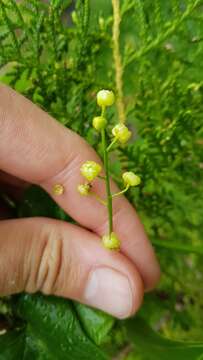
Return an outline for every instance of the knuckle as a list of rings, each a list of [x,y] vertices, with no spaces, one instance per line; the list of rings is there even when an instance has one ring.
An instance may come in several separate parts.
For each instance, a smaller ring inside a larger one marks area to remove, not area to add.
[[[40,291],[41,292],[48,295],[51,294],[55,294],[57,289],[62,266],[63,239],[60,229],[52,227],[51,230],[44,226],[41,231],[41,237],[40,245],[35,253],[31,255],[32,260],[28,274],[25,287],[26,291],[31,293]]]
[[[53,174],[50,175],[50,174],[39,181],[40,185],[45,188],[51,188],[53,183],[54,184],[61,183],[66,184],[71,183],[72,179],[75,175],[77,172],[79,165],[81,162],[81,154],[79,153],[74,153],[68,152],[68,155],[64,156],[63,154],[59,156],[59,159],[57,160],[57,164],[58,165],[54,166],[55,170]]]

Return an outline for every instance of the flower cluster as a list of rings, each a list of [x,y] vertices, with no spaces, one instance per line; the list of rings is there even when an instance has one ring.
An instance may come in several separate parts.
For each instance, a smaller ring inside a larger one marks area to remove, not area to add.
[[[97,163],[93,161],[87,161],[81,166],[80,170],[82,175],[90,182],[94,180],[99,174],[101,171],[101,166]]]
[[[127,127],[123,124],[118,124],[112,129],[112,133],[117,140],[122,144],[128,143],[127,142],[130,138],[132,134]]]
[[[114,232],[111,232],[111,234],[104,235],[102,238],[102,242],[105,248],[107,248],[111,250],[119,250],[120,248],[120,241],[117,236]]]
[[[141,181],[140,177],[135,174],[132,172],[126,172],[124,173],[123,173],[122,177],[125,185],[128,186],[135,186],[139,185]]]
[[[107,107],[113,105],[115,101],[115,97],[113,92],[108,90],[100,90],[97,94],[97,104],[101,107]]]
[[[105,119],[103,116],[96,116],[98,117],[94,117],[93,120],[93,127],[98,131],[100,131],[106,127],[107,123],[106,117]]]
[[[79,184],[77,190],[78,188],[78,192],[83,196],[86,196],[90,194],[91,187],[91,183],[100,173],[102,169],[100,164],[99,164],[94,161],[89,161],[91,160],[84,162],[80,169],[80,171],[83,177],[87,180],[89,181],[84,184]]]
[[[89,195],[91,189],[91,185],[87,183],[85,184],[79,184],[77,190],[78,188],[78,192],[83,196],[85,196]]]
[[[102,145],[105,176],[101,176],[102,167],[99,163],[89,160],[82,164],[80,170],[81,174],[87,181],[83,184],[79,184],[77,188],[79,193],[83,196],[92,195],[101,203],[108,208],[109,232],[102,237],[102,242],[105,248],[112,250],[119,250],[121,244],[119,239],[113,229],[113,219],[112,202],[113,198],[125,193],[130,187],[138,186],[140,184],[141,180],[139,176],[130,171],[122,174],[124,188],[119,192],[112,195],[110,185],[109,162],[108,155],[111,149],[116,143],[122,145],[126,144],[132,134],[130,130],[123,124],[119,123],[114,126],[112,130],[112,136],[113,134],[112,142],[107,146],[106,132],[107,122],[105,115],[106,108],[114,104],[115,98],[114,93],[109,90],[102,90],[97,93],[97,103],[100,108],[101,106],[101,114],[93,118],[92,124],[95,130],[101,134],[101,139]],[[105,201],[92,191],[92,181],[97,178],[106,182],[106,198]]]

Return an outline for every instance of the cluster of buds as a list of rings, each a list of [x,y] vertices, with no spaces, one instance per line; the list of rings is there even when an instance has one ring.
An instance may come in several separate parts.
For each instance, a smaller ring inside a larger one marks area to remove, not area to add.
[[[97,97],[97,104],[102,108],[102,112],[101,116],[97,116],[93,118],[93,126],[97,131],[101,131],[106,128],[107,122],[106,118],[103,116],[104,110],[107,107],[113,105],[114,101],[115,101],[115,97],[113,92],[108,90],[102,90],[98,92]],[[115,125],[112,130],[112,133],[114,137],[114,144],[117,140],[120,144],[125,144],[130,138],[132,134],[127,127],[123,124],[118,123],[120,124]]]
[[[131,171],[123,173],[122,176],[124,187],[120,192],[113,194],[111,193],[110,184],[110,179],[108,161],[108,155],[112,147],[117,143],[123,146],[129,140],[132,134],[130,130],[123,124],[119,123],[114,126],[112,130],[112,134],[113,136],[112,141],[107,147],[106,140],[106,134],[107,120],[105,116],[106,107],[113,105],[115,101],[115,97],[113,92],[108,90],[102,90],[97,93],[97,103],[101,110],[101,115],[93,118],[92,124],[96,131],[100,132],[102,144],[105,176],[101,176],[102,167],[99,163],[89,160],[82,164],[80,169],[81,175],[85,178],[86,182],[78,185],[78,191],[82,196],[93,195],[104,205],[108,207],[109,225],[109,232],[102,237],[102,242],[105,248],[113,250],[120,250],[120,241],[113,229],[112,201],[114,197],[124,194],[130,187],[138,186],[141,181],[140,177]],[[106,181],[106,189],[107,195],[105,200],[102,199],[97,195],[92,192],[92,181],[97,178]]]
[[[102,169],[100,164],[99,164],[94,161],[89,161],[91,160],[84,162],[80,169],[81,175],[87,180],[89,181],[84,184],[79,184],[78,187],[78,191],[82,196],[86,196],[90,194],[91,188],[91,183],[100,173]]]
[[[132,172],[126,172],[124,173],[123,173],[122,177],[125,185],[130,187],[131,186],[136,186],[140,184],[141,182],[141,181],[140,177],[135,174]]]
[[[102,169],[101,166],[97,163],[93,161],[86,161],[81,167],[80,171],[81,171],[82,176],[88,180],[90,182],[94,180],[100,173]]]

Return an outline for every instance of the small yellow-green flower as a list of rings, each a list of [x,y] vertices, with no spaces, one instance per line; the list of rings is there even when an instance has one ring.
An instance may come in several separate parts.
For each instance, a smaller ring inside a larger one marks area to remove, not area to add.
[[[123,124],[118,124],[112,129],[112,133],[117,139],[121,144],[125,144],[128,141],[132,134],[127,127]]]
[[[93,161],[87,161],[81,166],[80,170],[83,177],[84,176],[88,181],[92,181],[93,180],[98,176],[102,169],[101,166],[97,163]]]
[[[101,107],[105,107],[113,105],[115,101],[115,97],[113,92],[109,90],[100,90],[97,94],[97,104]]]
[[[93,118],[93,123],[92,123],[94,128],[98,131],[100,131],[106,127],[107,122],[106,118],[105,118],[102,116],[98,116]]]
[[[80,194],[80,195],[84,196],[88,196],[90,192],[91,187],[90,184],[79,184],[77,188],[77,189]]]
[[[53,194],[59,196],[63,194],[65,189],[64,190],[64,186],[60,184],[55,184],[53,187],[52,192],[53,190]]]
[[[127,172],[123,173],[122,177],[124,182],[127,187],[127,185],[130,186],[136,186],[140,184],[141,182],[141,181],[140,177],[135,174],[136,173],[129,171],[131,172]]]
[[[111,235],[104,235],[102,238],[102,242],[105,248],[112,250],[119,250],[120,248],[120,241],[114,232],[112,232]]]

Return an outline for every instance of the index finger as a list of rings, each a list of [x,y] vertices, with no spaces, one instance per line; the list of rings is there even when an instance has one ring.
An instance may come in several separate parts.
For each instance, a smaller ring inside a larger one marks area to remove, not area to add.
[[[64,127],[43,111],[22,96],[5,86],[0,86],[0,165],[1,169],[24,180],[37,184],[44,188],[66,212],[80,224],[101,236],[106,233],[108,220],[106,208],[91,197],[81,197],[77,190],[77,185],[81,183],[80,167],[85,161],[90,160],[101,162],[94,150],[80,137],[75,133]],[[122,252],[135,263],[144,281],[146,288],[152,288],[159,279],[160,271],[152,246],[148,240],[143,227],[134,209],[124,196],[114,201],[113,210],[114,230],[120,239]],[[103,198],[105,194],[105,185],[99,180],[94,183],[94,191]],[[58,183],[63,185],[65,192],[60,198],[52,194],[53,185]],[[116,186],[112,181],[112,188],[116,191]]]

